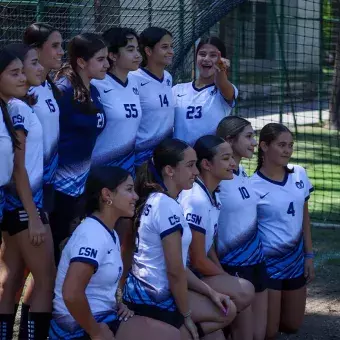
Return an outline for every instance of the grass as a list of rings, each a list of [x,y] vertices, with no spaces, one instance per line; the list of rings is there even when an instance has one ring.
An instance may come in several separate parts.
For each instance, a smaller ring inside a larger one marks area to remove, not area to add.
[[[330,223],[340,224],[340,145],[339,132],[322,127],[316,126],[300,126],[298,129],[298,135],[295,139],[294,152],[291,162],[302,166],[306,168],[308,175],[315,189],[309,201],[310,214],[313,222]],[[247,161],[243,162],[251,174],[256,166],[256,156],[247,165]]]

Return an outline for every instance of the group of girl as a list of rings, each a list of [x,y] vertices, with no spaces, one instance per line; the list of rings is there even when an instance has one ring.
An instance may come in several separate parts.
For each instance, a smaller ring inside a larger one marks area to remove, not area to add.
[[[61,67],[64,52],[61,32],[46,24],[34,23],[25,30],[23,43],[5,46],[0,52],[0,101],[2,116],[0,120],[0,204],[2,239],[0,258],[0,339],[12,339],[14,318],[23,285],[29,273],[21,309],[19,339],[81,339],[227,339],[275,339],[278,330],[289,332],[297,330],[302,321],[306,297],[305,281],[313,278],[313,258],[307,202],[312,187],[303,168],[288,165],[293,143],[292,133],[280,124],[268,124],[260,133],[258,171],[249,179],[240,163],[241,157],[252,158],[256,143],[250,122],[230,115],[239,91],[228,79],[228,65],[224,44],[216,37],[201,40],[195,53],[199,77],[192,82],[173,86],[171,75],[165,70],[174,56],[172,34],[163,28],[149,27],[138,36],[133,29],[116,27],[110,29],[101,36],[84,32],[68,42],[68,63]],[[72,225],[83,219],[68,240]],[[51,71],[56,74],[52,82]]]

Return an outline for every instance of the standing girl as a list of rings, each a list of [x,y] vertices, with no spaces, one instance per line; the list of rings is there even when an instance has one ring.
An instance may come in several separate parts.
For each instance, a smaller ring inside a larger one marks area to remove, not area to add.
[[[206,135],[198,139],[194,146],[198,159],[197,164],[200,174],[197,178],[192,189],[182,191],[179,197],[179,201],[184,211],[184,215],[190,226],[193,238],[190,247],[190,266],[196,275],[214,289],[231,297],[236,306],[239,313],[235,321],[248,327],[251,320],[247,308],[251,303],[254,296],[254,289],[252,284],[241,278],[236,278],[226,274],[218,259],[215,249],[215,240],[220,212],[222,208],[219,196],[219,183],[223,180],[227,181],[233,179],[233,170],[235,167],[235,163],[233,159],[233,153],[230,144],[220,137],[213,135]],[[248,336],[233,334],[235,339],[252,340],[252,334]]]
[[[106,126],[103,132],[98,138],[92,156],[92,167],[107,165],[108,166],[119,166],[129,171],[134,176],[135,150],[136,136],[141,118],[141,111],[137,81],[131,76],[129,72],[138,69],[141,59],[138,44],[138,37],[133,29],[116,27],[110,29],[103,34],[103,39],[108,43],[108,59],[110,66],[104,80],[93,80],[92,83],[98,90],[100,95],[106,118]]]
[[[304,167],[288,164],[293,152],[293,136],[289,129],[282,124],[270,123],[263,127],[260,133],[257,170],[251,179],[255,192],[258,197],[258,224],[263,246],[268,275],[268,307],[267,340],[275,339],[278,331],[289,333],[295,333],[303,322],[306,300],[306,284],[314,278],[313,255],[309,213],[308,208],[308,200],[313,189]]]
[[[98,136],[104,128],[106,122],[105,115],[98,90],[89,82],[93,79],[104,79],[109,65],[107,59],[108,54],[106,44],[97,34],[85,33],[75,37],[69,42],[68,51],[69,63],[57,73],[57,85],[61,93],[58,101],[60,113],[60,135],[58,151],[59,155],[59,164],[56,172],[55,187],[56,191],[54,208],[50,216],[51,226],[53,235],[56,261],[58,263],[60,255],[59,245],[62,240],[68,236],[70,225],[73,219],[83,214],[82,196],[91,164],[91,157]]]
[[[258,231],[257,212],[257,205],[258,199],[243,166],[239,163],[242,158],[250,159],[253,155],[257,143],[254,137],[255,133],[249,121],[237,116],[225,117],[219,124],[216,135],[230,142],[233,150],[233,157],[236,164],[232,180],[220,182],[219,194],[222,204],[218,226],[218,238],[217,249],[220,262],[225,271],[231,275],[243,278],[250,281],[255,287],[255,297],[248,312],[251,314],[249,325],[238,322],[233,323],[233,333],[237,338],[246,339],[263,340],[265,336],[267,315],[267,276],[260,236]]]
[[[44,207],[47,212],[52,211],[53,201],[53,185],[55,178],[55,174],[58,163],[58,155],[57,150],[59,135],[59,109],[56,98],[59,94],[58,89],[52,81],[49,74],[51,70],[57,70],[61,67],[62,59],[64,52],[62,46],[63,41],[61,35],[58,30],[47,24],[41,23],[34,23],[27,28],[24,34],[24,43],[28,45],[36,47],[39,55],[39,62],[43,67],[42,78],[42,82],[40,86],[31,87],[28,93],[36,98],[36,102],[33,108],[41,123],[43,128],[44,166]]]
[[[172,76],[164,69],[171,64],[174,55],[172,34],[164,28],[156,27],[148,27],[140,34],[140,41],[141,51],[143,58],[142,67],[138,70],[132,73],[133,78],[137,81],[142,111],[142,119],[137,133],[136,152],[136,166],[140,166],[144,162],[152,157],[153,150],[161,141],[167,137],[171,137],[173,133],[174,117],[174,104],[172,96]]]
[[[12,99],[9,103],[9,112],[21,146],[15,150],[14,159],[14,169],[13,176],[15,183],[11,184],[6,191],[6,201],[3,222],[4,236],[4,244],[1,255],[1,283],[2,291],[0,303],[1,313],[12,313],[14,309],[15,295],[22,281],[25,266],[30,270],[35,282],[28,319],[29,332],[32,339],[41,339],[46,337],[48,333],[48,326],[51,315],[51,305],[55,275],[55,266],[52,252],[53,248],[52,237],[46,214],[43,208],[43,134],[41,124],[31,106],[35,102],[35,98],[31,96],[26,96],[21,99]],[[26,93],[30,86],[38,86],[41,82],[42,67],[38,61],[38,54],[36,49],[23,44],[17,44],[6,47],[23,61],[23,70],[27,79],[25,86]],[[9,334],[12,329],[8,329]]]
[[[200,136],[211,134],[215,134],[217,126],[221,119],[230,114],[238,94],[236,87],[228,80],[227,70],[229,66],[229,61],[225,59],[226,55],[226,49],[224,44],[218,37],[208,37],[200,41],[197,47],[196,54],[196,64],[199,71],[199,78],[190,83],[177,84],[173,89],[173,95],[175,102],[175,117],[174,136],[193,145]]]
[[[220,330],[234,319],[236,311],[235,306],[226,296],[216,292],[197,278],[190,270],[186,268],[188,250],[191,240],[191,233],[180,206],[176,199],[181,190],[191,188],[198,173],[196,166],[197,159],[195,151],[185,143],[176,139],[165,139],[153,150],[153,158],[143,165],[136,185],[140,200],[137,211],[137,225],[136,250],[134,256],[132,268],[125,287],[124,298],[128,305],[136,314],[150,317],[162,321],[180,329],[183,339],[194,338]],[[215,339],[224,339],[222,334],[216,334]],[[192,290],[188,293],[188,287]]]

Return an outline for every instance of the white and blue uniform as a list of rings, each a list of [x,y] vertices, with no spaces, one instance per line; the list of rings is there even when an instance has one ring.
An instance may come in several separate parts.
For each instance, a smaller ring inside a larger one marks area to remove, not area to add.
[[[250,180],[241,164],[238,171],[234,171],[234,175],[232,180],[223,180],[219,185],[220,190],[219,195],[221,200],[222,206],[218,224],[218,233],[217,252],[222,265],[235,266],[250,266],[255,265],[264,261],[263,251],[257,223],[257,206],[258,198],[253,189]]]
[[[138,305],[149,305],[172,312],[177,310],[176,304],[170,291],[162,243],[162,239],[174,232],[181,231],[182,235],[182,253],[183,265],[186,266],[188,251],[192,236],[190,229],[184,217],[182,208],[177,201],[162,193],[154,193],[150,195],[145,204],[144,210],[140,219],[140,224],[136,241],[136,249],[133,260],[132,269],[127,280],[124,291],[124,300],[130,303]]]
[[[216,191],[212,196],[201,179],[197,178],[191,190],[183,190],[180,194],[178,200],[184,211],[185,218],[192,230],[202,233],[205,237],[205,252],[208,253],[212,246],[213,246],[217,230],[218,222],[221,206],[218,193]]]
[[[304,271],[304,261],[303,222],[304,204],[308,200],[313,189],[306,172],[303,167],[296,165],[288,165],[288,169],[293,169],[292,173],[286,172],[285,178],[282,182],[274,181],[268,178],[258,171],[250,178],[255,192],[259,200],[257,208],[258,216],[258,225],[263,247],[268,274],[270,279],[281,280],[297,278],[303,275]]]
[[[1,161],[0,168],[0,222],[2,221],[3,211],[5,203],[5,193],[4,186],[9,183],[12,176],[13,168],[13,156],[14,158],[13,150],[13,146],[12,141],[5,124],[2,112],[0,108],[0,115],[1,113],[0,122],[0,157]]]
[[[142,111],[142,119],[137,133],[136,152],[136,165],[139,166],[144,162],[151,158],[153,150],[161,141],[168,137],[172,137],[173,133],[174,119],[174,103],[172,93],[172,76],[165,70],[162,79],[160,79],[144,68],[140,68],[138,71],[131,72],[131,76],[137,81],[140,96],[140,100]]]
[[[42,126],[37,116],[31,107],[24,102],[18,99],[10,99],[8,106],[9,114],[10,114],[14,128],[25,132],[26,137],[25,154],[25,165],[32,194],[33,201],[37,208],[42,208],[43,202],[43,133]],[[15,183],[11,182],[6,188],[6,194],[5,211],[13,211],[17,209],[22,209],[23,205],[17,193]]]
[[[89,264],[94,267],[94,272],[86,288],[85,293],[92,313],[97,322],[109,322],[118,319],[115,294],[123,271],[123,265],[121,257],[119,239],[117,233],[113,230],[108,229],[100,220],[93,216],[85,219],[75,230],[63,250],[58,270],[54,292],[53,309],[53,319],[51,323],[49,339],[70,339],[83,336],[84,332],[73,318],[66,306],[62,294],[63,286],[70,264],[76,262],[80,262]]]
[[[196,141],[199,138],[205,135],[216,133],[217,126],[222,119],[230,114],[232,109],[236,103],[235,101],[238,95],[238,90],[234,85],[234,100],[231,102],[227,101],[222,95],[218,88],[213,84],[197,89],[194,82],[190,82],[188,83],[178,84],[173,87],[173,96],[175,103],[175,112],[174,137],[183,140],[192,146]]]
[[[134,78],[129,75],[127,81],[124,83],[119,79],[110,73],[106,75],[104,80],[93,80],[91,83],[96,87],[99,92],[106,117],[106,126],[103,132],[98,136],[92,156],[92,167],[103,166],[117,166],[128,170],[134,177],[135,171],[134,167],[135,159],[135,151],[136,135],[141,119],[142,109],[141,111],[139,91],[137,83]]]
[[[59,156],[59,164],[56,172],[55,189],[69,196],[76,197],[80,196],[84,191],[86,181],[90,170],[92,153],[98,136],[103,130],[106,123],[106,119],[98,90],[92,84],[90,87],[91,98],[94,105],[98,110],[97,114],[85,112],[82,104],[74,101],[74,90],[67,78],[63,78],[56,83],[62,93],[58,101],[60,112],[60,134],[58,150]]]
[[[44,184],[53,184],[58,163],[58,151],[57,153],[59,134],[59,107],[54,97],[51,86],[46,79],[40,86],[30,88],[29,95],[33,95],[37,98],[37,102],[33,107],[34,110],[42,126],[43,132],[44,169]]]

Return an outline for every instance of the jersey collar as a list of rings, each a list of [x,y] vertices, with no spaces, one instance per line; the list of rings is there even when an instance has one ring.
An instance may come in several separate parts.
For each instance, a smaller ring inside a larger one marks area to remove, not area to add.
[[[163,77],[161,78],[159,78],[152,73],[148,70],[145,68],[141,67],[140,69],[151,77],[157,81],[161,83],[164,81],[164,71],[163,73]]]
[[[199,92],[204,90],[210,87],[215,86],[215,84],[213,83],[205,86],[201,88],[197,88],[195,84],[195,79],[192,83],[192,86],[195,91]]]
[[[128,83],[128,77],[125,83],[123,82],[117,77],[113,74],[109,72],[106,73],[111,77],[111,78],[122,86],[125,87],[127,87]]]
[[[212,196],[207,188],[201,179],[197,177],[195,180],[195,184],[196,182],[206,194],[208,197],[210,201],[213,206],[219,208],[219,205],[217,201],[216,196],[217,189],[213,192],[213,196]]]
[[[289,174],[286,170],[285,175],[283,181],[279,182],[281,181],[275,181],[269,178],[263,174],[258,170],[257,171],[258,176],[267,181],[273,184],[281,186],[285,186],[285,183],[286,185],[288,178]]]
[[[237,176],[241,175],[240,174],[240,166],[237,170],[233,170],[233,174],[235,174]]]
[[[110,230],[102,221],[95,216],[93,215],[89,216],[89,217],[95,220],[101,225],[104,227],[111,236],[115,244],[116,244],[116,239],[115,232]]]

